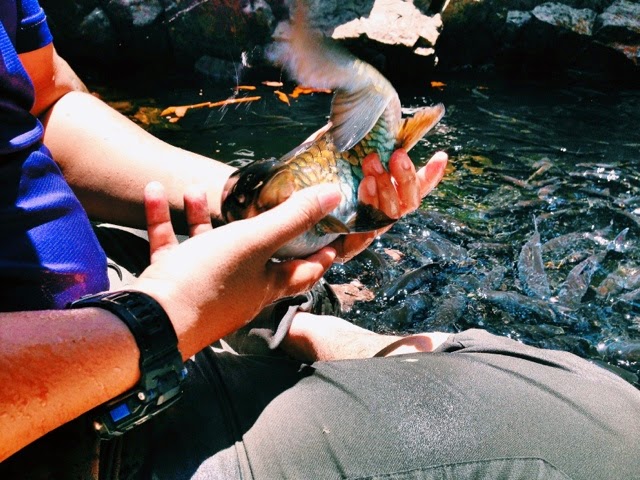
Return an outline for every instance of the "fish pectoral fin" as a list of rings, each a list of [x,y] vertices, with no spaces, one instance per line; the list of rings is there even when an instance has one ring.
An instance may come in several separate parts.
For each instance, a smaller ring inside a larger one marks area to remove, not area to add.
[[[374,126],[386,108],[397,95],[394,89],[383,77],[380,81],[382,85],[373,82],[362,88],[349,91],[341,89],[337,89],[333,98],[330,119],[332,126],[329,131],[334,145],[339,152],[347,151],[359,142]],[[365,64],[364,67],[373,68]]]
[[[445,108],[443,104],[438,104],[434,106],[423,108],[417,112],[411,117],[403,119],[397,138],[397,145],[408,151],[430,130],[434,127],[445,114]]]
[[[328,215],[321,220],[316,226],[317,230],[324,234],[347,234],[351,233],[349,227],[344,223],[332,215]]]
[[[386,227],[397,221],[393,219],[380,210],[370,205],[359,202],[354,216],[349,219],[346,224],[351,232],[367,232]]]
[[[330,131],[335,145],[339,152],[348,150],[361,140],[372,128],[388,105],[392,104],[392,110],[400,120],[400,103],[396,92],[390,82],[372,66],[359,59],[333,39],[310,27],[309,16],[309,5],[305,2],[299,1],[295,3],[292,21],[289,29],[283,29],[280,36],[266,54],[276,64],[284,66],[288,73],[302,85],[309,87],[334,90],[335,92],[332,104],[331,121],[333,125]]]

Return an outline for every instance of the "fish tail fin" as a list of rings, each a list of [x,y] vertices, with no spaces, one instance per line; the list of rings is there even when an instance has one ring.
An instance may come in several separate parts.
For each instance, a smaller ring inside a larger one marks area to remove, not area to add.
[[[274,35],[275,42],[267,51],[268,59],[275,64],[284,67],[291,77],[302,85],[316,88],[333,90],[343,85],[346,78],[351,78],[347,70],[354,59],[352,55],[309,25],[309,7],[306,1],[298,0],[293,3],[291,22]]]
[[[440,103],[434,106],[421,109],[411,117],[403,119],[397,137],[397,145],[408,151],[430,130],[437,124],[444,115],[445,111],[444,105]]]

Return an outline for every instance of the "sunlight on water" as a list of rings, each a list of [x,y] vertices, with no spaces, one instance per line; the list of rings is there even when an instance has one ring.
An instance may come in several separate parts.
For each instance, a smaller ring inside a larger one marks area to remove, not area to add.
[[[444,120],[410,152],[415,162],[422,166],[435,150],[446,150],[451,159],[444,182],[424,201],[422,209],[399,222],[355,261],[333,267],[328,276],[332,284],[357,284],[360,292],[375,292],[375,300],[356,301],[345,316],[359,325],[379,331],[410,332],[425,330],[455,331],[478,327],[534,345],[570,351],[611,369],[637,385],[640,368],[640,140],[640,93],[545,85],[514,85],[492,80],[447,79],[444,87],[401,95],[406,114],[422,106],[442,102],[448,110]],[[284,155],[326,122],[331,97],[319,93],[292,99],[290,106],[279,101],[271,89],[258,87],[259,102],[216,109],[194,110],[172,125],[161,119],[145,124],[151,132],[174,144],[239,166],[254,159]],[[167,106],[221,100],[233,94],[233,88],[197,85],[189,88],[168,88],[139,97],[127,92],[133,103],[127,114],[134,117],[143,106],[163,109]],[[548,295],[534,284],[539,278],[548,283]],[[536,244],[530,254],[522,254],[524,246]]]

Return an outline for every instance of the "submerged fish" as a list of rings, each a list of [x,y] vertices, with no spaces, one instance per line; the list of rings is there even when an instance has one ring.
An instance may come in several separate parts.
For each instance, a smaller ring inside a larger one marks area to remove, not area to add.
[[[298,82],[306,86],[334,90],[329,124],[311,139],[279,159],[260,160],[241,168],[230,177],[223,193],[222,206],[223,218],[228,222],[254,216],[283,202],[296,191],[322,183],[334,183],[340,186],[343,198],[341,204],[314,227],[279,250],[275,256],[282,258],[307,256],[332,242],[341,234],[374,230],[390,224],[394,221],[381,211],[358,202],[357,195],[359,184],[363,177],[361,162],[368,153],[377,152],[383,165],[387,167],[392,152],[398,148],[410,149],[443,117],[445,109],[441,104],[420,109],[411,118],[402,118],[400,101],[397,92],[386,78],[370,65],[357,58],[306,26],[304,9],[298,6],[288,38],[275,53],[277,63],[283,65]]]

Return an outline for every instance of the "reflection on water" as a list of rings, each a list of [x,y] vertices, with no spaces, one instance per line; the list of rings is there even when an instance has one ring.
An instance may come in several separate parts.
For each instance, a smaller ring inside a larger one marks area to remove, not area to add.
[[[447,176],[419,211],[398,222],[389,233],[380,238],[370,250],[348,264],[334,266],[328,275],[332,284],[350,284],[350,292],[359,292],[345,317],[362,326],[383,332],[450,331],[478,327],[537,346],[569,351],[613,369],[637,386],[640,364],[640,92],[543,85],[514,85],[492,80],[443,79],[444,87],[426,88],[417,95],[406,92],[401,95],[405,109],[443,101],[448,113],[435,130],[410,153],[420,165],[438,148],[447,151],[451,159]],[[257,158],[283,155],[322,125],[327,117],[330,97],[322,94],[301,97],[285,105],[266,86],[250,94],[263,96],[258,102],[212,110],[192,110],[176,124],[150,122],[150,131],[171,143],[237,165]],[[232,94],[232,89],[202,87],[145,92],[152,100],[142,100],[127,113],[135,116],[141,105],[163,108],[169,105],[219,100]],[[367,290],[377,294],[373,300],[359,300]]]

